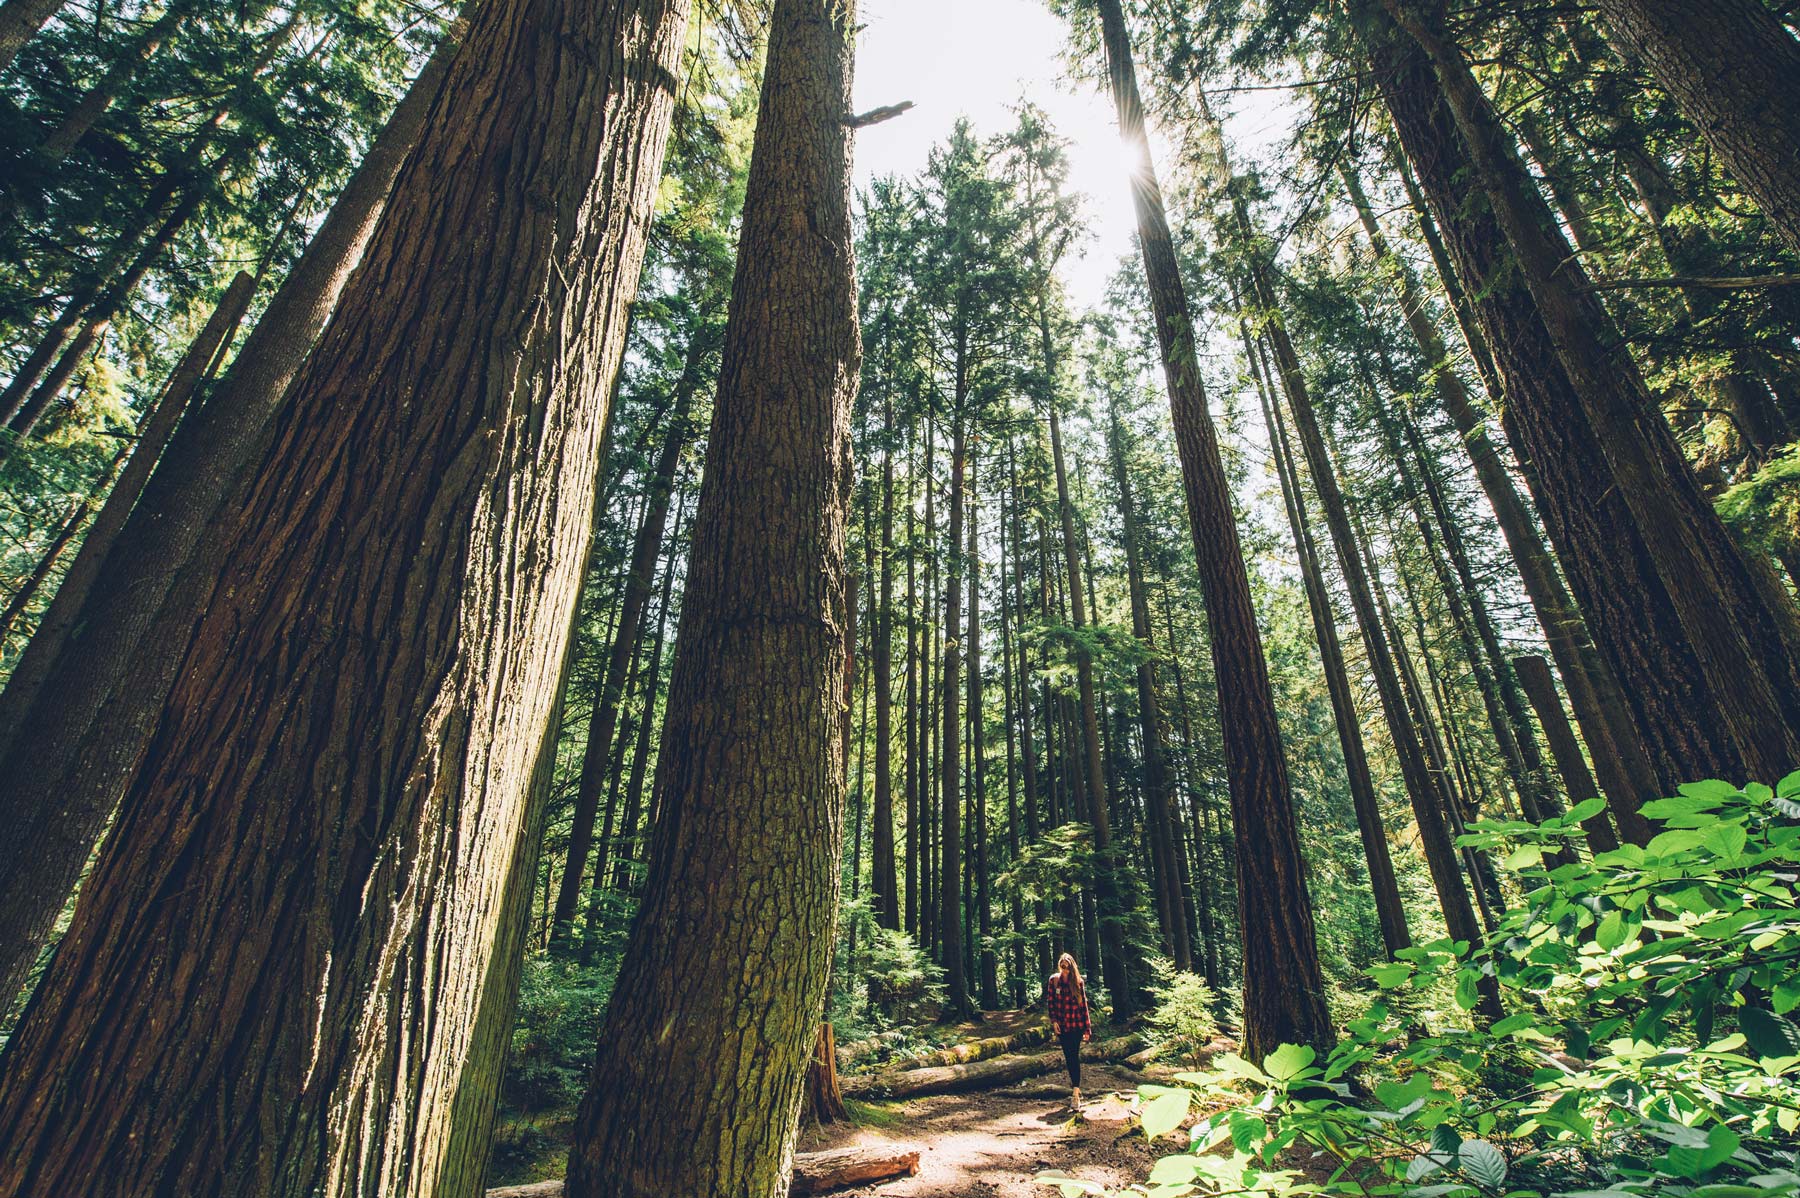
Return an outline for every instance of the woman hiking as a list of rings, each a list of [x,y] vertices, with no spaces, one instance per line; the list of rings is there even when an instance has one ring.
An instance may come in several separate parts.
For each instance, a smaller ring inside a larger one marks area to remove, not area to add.
[[[1071,1083],[1070,1107],[1076,1112],[1080,1112],[1080,1054],[1082,1042],[1091,1039],[1091,1022],[1085,984],[1075,959],[1070,953],[1063,953],[1058,960],[1058,971],[1048,979],[1045,989],[1046,1003],[1052,1027],[1062,1047]]]

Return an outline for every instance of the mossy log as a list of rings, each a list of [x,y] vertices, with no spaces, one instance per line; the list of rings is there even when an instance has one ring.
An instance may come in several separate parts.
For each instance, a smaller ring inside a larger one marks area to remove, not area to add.
[[[844,1093],[856,1098],[906,1098],[989,1089],[1048,1074],[1063,1066],[1061,1052],[1047,1052],[1028,1055],[1008,1055],[953,1065],[891,1071],[843,1080]],[[1083,1045],[1083,1060],[1112,1062],[1142,1048],[1143,1039],[1135,1034]]]
[[[841,1189],[915,1175],[919,1172],[920,1153],[916,1148],[881,1145],[868,1147],[853,1147],[796,1155],[789,1190],[790,1198],[805,1198]],[[556,1179],[521,1185],[486,1190],[486,1198],[564,1198],[564,1180]]]

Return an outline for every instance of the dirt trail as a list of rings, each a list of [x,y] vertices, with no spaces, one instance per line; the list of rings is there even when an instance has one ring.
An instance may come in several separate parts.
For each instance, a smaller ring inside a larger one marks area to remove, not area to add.
[[[1054,1170],[1116,1188],[1145,1179],[1155,1159],[1169,1150],[1152,1151],[1136,1128],[1129,1106],[1137,1083],[1109,1066],[1090,1064],[1083,1066],[1083,1109],[1078,1119],[1067,1104],[1066,1076],[1058,1075],[1054,1086],[1038,1080],[991,1091],[930,1097],[879,1105],[899,1118],[892,1126],[846,1125],[807,1129],[801,1137],[801,1152],[848,1146],[902,1145],[919,1149],[921,1168],[917,1176],[838,1193],[896,1198],[1056,1198],[1057,1190],[1032,1180],[1041,1171]]]

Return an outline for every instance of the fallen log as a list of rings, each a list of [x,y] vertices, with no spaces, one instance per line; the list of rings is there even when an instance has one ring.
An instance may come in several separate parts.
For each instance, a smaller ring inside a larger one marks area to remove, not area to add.
[[[971,1063],[1014,1052],[1019,1049],[1045,1043],[1051,1039],[1049,1025],[1045,1023],[1005,1036],[966,1041],[908,1061],[903,1068],[907,1070]]]
[[[1062,1054],[1058,1051],[1027,1055],[1008,1055],[969,1063],[916,1069],[899,1070],[843,1079],[843,1092],[853,1097],[909,1098],[993,1088],[1054,1072],[1063,1066]],[[1119,1059],[1139,1049],[1144,1041],[1136,1034],[1083,1045],[1082,1060],[1103,1062]]]
[[[789,1190],[790,1198],[806,1198],[840,1189],[915,1175],[919,1172],[920,1153],[917,1149],[889,1146],[855,1147],[796,1155]],[[563,1198],[564,1184],[562,1178],[523,1185],[488,1189],[484,1198]]]
[[[848,1148],[797,1155],[789,1189],[790,1198],[821,1194],[853,1186],[885,1181],[918,1174],[920,1157],[919,1150],[881,1146],[862,1148]]]

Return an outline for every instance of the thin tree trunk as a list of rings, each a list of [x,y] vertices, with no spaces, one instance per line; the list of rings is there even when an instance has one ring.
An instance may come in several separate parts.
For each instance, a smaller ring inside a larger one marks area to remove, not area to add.
[[[676,474],[691,431],[688,412],[693,396],[703,384],[712,339],[707,324],[709,309],[703,304],[687,348],[683,370],[675,385],[670,419],[661,449],[648,477],[646,508],[636,535],[626,576],[619,616],[607,662],[590,715],[566,859],[552,918],[552,950],[566,954],[573,949],[575,925],[601,796],[607,777],[606,762],[642,626],[666,527]]]
[[[871,885],[877,924],[893,931],[901,927],[894,841],[891,693],[892,689],[893,585],[892,581],[894,473],[892,438],[894,434],[891,396],[884,396],[879,602],[874,613],[872,668],[875,712],[875,748]]]
[[[1136,672],[1143,751],[1147,841],[1155,863],[1159,886],[1159,903],[1176,970],[1193,972],[1192,938],[1186,919],[1180,884],[1181,871],[1174,848],[1179,834],[1172,818],[1173,788],[1164,750],[1161,706],[1156,693],[1155,667],[1149,655],[1137,665]],[[1134,635],[1148,652],[1154,652],[1148,602],[1145,592],[1137,515],[1127,462],[1123,426],[1115,407],[1110,414],[1109,430],[1113,475],[1119,498]]]
[[[1385,637],[1370,574],[1365,568],[1338,476],[1307,390],[1300,363],[1279,316],[1279,308],[1240,195],[1234,198],[1235,220],[1244,245],[1250,253],[1251,282],[1268,319],[1265,332],[1305,459],[1320,501],[1349,596],[1418,827],[1421,845],[1451,938],[1476,944],[1481,938],[1443,814],[1448,805],[1427,760],[1421,731],[1409,717],[1403,681],[1395,660],[1399,648]],[[1483,995],[1484,1013],[1493,1018],[1501,1016],[1497,985],[1490,978]]]
[[[172,0],[157,19],[110,66],[102,77],[63,118],[36,150],[40,161],[48,165],[59,164],[110,107],[141,66],[166,44],[179,26],[197,6],[199,0]]]
[[[953,415],[950,482],[948,496],[948,534],[944,594],[944,643],[939,683],[941,725],[938,762],[942,867],[938,883],[938,935],[945,974],[946,1014],[967,1019],[975,1012],[969,997],[963,952],[961,880],[962,843],[961,824],[961,657],[963,552],[962,539],[966,461],[966,414],[959,406]]]
[[[1390,959],[1412,942],[1391,856],[1385,824],[1370,771],[1362,731],[1318,551],[1311,529],[1280,406],[1272,401],[1259,354],[1247,327],[1240,322],[1240,330],[1270,436],[1271,448],[1295,542],[1333,712],[1384,946]]]
[[[828,982],[839,891],[845,784],[839,728],[843,691],[850,418],[859,362],[849,203],[849,112],[852,12],[829,0],[777,0],[769,25],[767,60],[718,392],[695,526],[656,782],[658,812],[646,888],[603,1026],[592,1081],[575,1122],[566,1191],[573,1198],[719,1194],[775,1198],[785,1193],[806,1075]]]
[[[496,0],[477,9],[467,54],[456,58],[342,310],[296,381],[267,447],[217,535],[228,547],[216,593],[183,649],[183,673],[54,960],[8,1045],[0,1078],[0,1193],[364,1194],[434,1192],[491,967],[586,555],[600,427],[660,170],[686,16],[681,0],[577,7],[553,0]],[[609,94],[606,111],[576,97]]]
[[[982,1009],[991,1010],[999,1008],[998,959],[992,947],[992,909],[990,887],[990,858],[986,795],[984,693],[981,660],[980,585],[976,456],[972,452],[969,469],[969,499],[967,547],[968,601],[969,712],[974,803],[974,860],[979,972],[979,1004]]]

